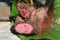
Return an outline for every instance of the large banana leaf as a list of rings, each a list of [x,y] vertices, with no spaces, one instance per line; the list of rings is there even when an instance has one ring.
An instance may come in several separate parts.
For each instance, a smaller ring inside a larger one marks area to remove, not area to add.
[[[60,40],[60,26],[55,24],[51,24],[51,25],[55,30],[48,29],[46,30],[48,33],[43,33],[43,38],[46,38],[51,40]],[[35,40],[39,39],[40,37],[38,34],[37,35],[33,35],[33,36],[30,35],[30,36],[19,35],[18,33],[17,35],[21,40],[30,40],[30,39],[34,39]],[[13,4],[12,4],[12,12],[10,16],[13,18],[18,14],[17,8],[16,8],[16,2],[17,2],[17,0],[14,0]],[[54,0],[54,7],[57,7],[60,6],[60,0]],[[60,8],[56,8],[53,10],[54,14],[60,14]],[[57,22],[59,24],[60,23],[60,16],[58,16],[54,18],[54,22]],[[23,0],[22,0],[23,1]],[[56,30],[56,31],[55,31]]]

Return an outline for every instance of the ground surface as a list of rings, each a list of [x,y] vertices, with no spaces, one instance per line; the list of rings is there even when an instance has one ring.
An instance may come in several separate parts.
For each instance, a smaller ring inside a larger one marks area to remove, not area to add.
[[[16,35],[12,34],[10,30],[11,26],[11,23],[9,22],[0,22],[0,40],[20,40]]]

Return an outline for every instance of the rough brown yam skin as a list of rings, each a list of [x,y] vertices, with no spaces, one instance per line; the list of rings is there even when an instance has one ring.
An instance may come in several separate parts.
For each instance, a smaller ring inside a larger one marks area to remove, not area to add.
[[[40,24],[44,21],[47,16],[46,10],[47,11],[44,7],[38,8],[40,9],[36,9],[33,7],[29,7],[28,5],[28,7],[24,5],[21,3],[17,3],[17,8],[20,15],[22,15],[22,17],[27,18],[29,18],[27,21],[33,25],[34,29],[34,31],[32,31],[36,34],[39,34],[40,32]],[[19,21],[20,21],[18,17],[17,23]],[[26,9],[26,10],[25,11],[25,9]],[[22,22],[22,21],[21,20],[21,22]]]
[[[19,16],[16,16],[16,20],[15,23],[21,22],[20,23],[25,21]]]
[[[30,16],[30,11],[28,7],[19,2],[17,4],[17,9],[20,15],[25,18],[29,18]]]
[[[40,33],[41,29],[40,31],[40,26],[43,21],[44,21],[47,16],[47,13],[45,12],[48,10],[42,7],[41,8],[34,10],[34,12],[32,12],[30,20],[32,24],[33,25],[35,30],[34,29],[34,33],[37,33],[35,34]],[[35,12],[35,14],[33,13]]]

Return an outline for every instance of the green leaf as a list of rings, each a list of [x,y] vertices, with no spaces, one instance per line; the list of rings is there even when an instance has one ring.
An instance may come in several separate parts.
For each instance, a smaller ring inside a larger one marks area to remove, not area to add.
[[[34,40],[40,39],[40,36],[39,35],[35,35],[31,36],[30,34],[30,36],[18,35],[18,37],[22,40],[27,40],[36,39]]]
[[[60,0],[54,0],[54,6],[60,6]]]
[[[11,16],[16,16],[18,13],[17,8],[15,3],[12,4],[12,9]]]

